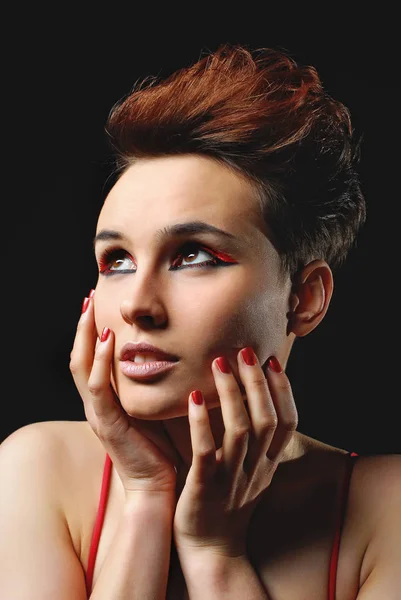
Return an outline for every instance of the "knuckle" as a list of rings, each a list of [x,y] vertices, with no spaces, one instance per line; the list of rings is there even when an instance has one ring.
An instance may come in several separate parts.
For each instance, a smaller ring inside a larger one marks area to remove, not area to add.
[[[226,384],[224,388],[225,392],[228,395],[235,395],[238,391],[238,386],[234,380],[234,383],[232,382]]]
[[[286,377],[280,377],[278,382],[277,383],[277,387],[284,392],[292,394],[292,388],[289,379]]]
[[[298,419],[299,418],[295,417],[291,419],[287,419],[283,424],[284,429],[291,432],[296,430],[298,426]]]
[[[102,393],[102,385],[98,382],[92,381],[94,380],[89,379],[87,384],[88,390],[91,394],[92,396],[97,397]]]
[[[70,372],[74,375],[78,373],[80,368],[80,364],[76,357],[75,356],[71,356],[70,358],[69,367]]]
[[[265,377],[256,376],[255,379],[252,380],[252,386],[254,386],[256,388],[262,388],[263,390],[267,390],[267,382],[265,378]]]
[[[238,440],[245,440],[249,438],[250,432],[250,427],[247,425],[239,425],[235,427],[230,432],[232,437]]]
[[[271,415],[266,417],[259,420],[258,427],[262,433],[266,433],[267,434],[276,429],[278,425],[278,420],[277,415]]]
[[[210,448],[203,448],[198,450],[197,453],[198,458],[202,460],[202,461],[206,463],[210,463],[214,462],[215,458],[215,450],[216,449],[208,447]]]

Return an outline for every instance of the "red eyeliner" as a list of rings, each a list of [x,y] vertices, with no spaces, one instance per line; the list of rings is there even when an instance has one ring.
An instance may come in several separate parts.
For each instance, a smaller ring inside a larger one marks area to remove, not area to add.
[[[106,249],[99,261],[100,273],[106,272],[111,259],[113,258],[117,260],[120,254],[129,254],[121,249]],[[215,251],[202,245],[197,242],[193,242],[193,244],[198,250],[202,250],[221,261],[224,263],[237,263],[237,261],[227,254],[225,252]],[[183,247],[187,248],[191,248],[191,242],[183,245]],[[185,254],[181,251],[177,258],[179,259]]]
[[[238,262],[224,252],[216,252],[212,250],[205,247],[200,246],[200,248],[206,252],[211,254],[224,262],[234,263]]]

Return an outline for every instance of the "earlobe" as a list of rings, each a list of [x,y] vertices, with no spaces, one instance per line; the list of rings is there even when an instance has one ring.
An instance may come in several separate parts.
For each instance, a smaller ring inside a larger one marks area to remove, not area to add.
[[[293,286],[289,301],[289,307],[287,331],[287,336],[291,331],[298,337],[303,337],[312,331],[320,322],[326,314],[331,298],[333,290],[333,279],[331,269],[324,261],[316,260],[308,264],[300,273]]]

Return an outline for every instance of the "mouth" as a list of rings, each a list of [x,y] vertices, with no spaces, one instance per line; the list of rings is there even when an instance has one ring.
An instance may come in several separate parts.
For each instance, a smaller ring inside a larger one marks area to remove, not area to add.
[[[120,366],[121,372],[126,376],[133,379],[142,380],[150,379],[165,373],[171,370],[178,364],[178,360],[174,361],[160,360],[156,360],[153,356],[153,360],[138,362],[131,360],[120,361]]]
[[[165,354],[149,353],[145,354],[141,353],[136,353],[132,358],[126,359],[130,362],[132,362],[135,364],[145,364],[159,362],[177,362],[179,359],[174,360],[167,358]]]
[[[179,358],[175,355],[154,346],[146,342],[137,343],[129,342],[122,347],[120,354],[120,361],[128,361],[137,364],[144,364],[156,362],[178,362]]]

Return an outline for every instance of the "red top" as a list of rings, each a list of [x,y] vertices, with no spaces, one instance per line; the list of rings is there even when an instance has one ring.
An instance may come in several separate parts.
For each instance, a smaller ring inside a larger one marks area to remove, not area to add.
[[[91,592],[95,561],[108,497],[110,479],[112,462],[108,454],[106,454],[102,482],[99,505],[92,537],[87,570],[86,575],[86,583],[88,598]],[[329,595],[328,600],[335,600],[336,583],[336,579],[338,559],[341,536],[347,502],[352,469],[355,461],[349,460],[348,465],[343,483],[336,521],[336,526],[329,570]],[[359,455],[353,452],[348,454],[351,460]]]

